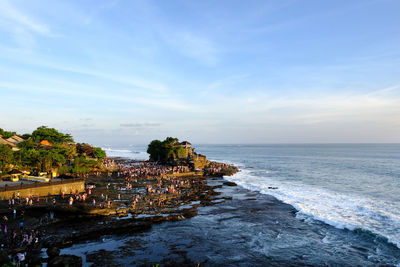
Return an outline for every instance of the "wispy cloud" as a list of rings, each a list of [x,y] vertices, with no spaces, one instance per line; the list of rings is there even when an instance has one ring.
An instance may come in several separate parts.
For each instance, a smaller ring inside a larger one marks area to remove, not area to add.
[[[61,62],[56,63],[55,61],[36,53],[36,56],[32,55],[24,55],[25,51],[15,48],[4,48],[4,53],[0,52],[0,57],[2,57],[20,61],[27,64],[37,67],[42,67],[63,72],[84,75],[114,82],[125,85],[132,91],[139,91],[143,90],[155,92],[159,95],[164,95],[170,90],[166,84],[152,80],[140,77],[135,77],[134,75],[128,76],[114,73],[111,71],[107,72],[94,68],[90,69],[85,67],[68,64],[64,64]],[[21,69],[19,72],[23,72]]]
[[[25,92],[30,93],[35,92],[39,94],[50,94],[61,97],[76,98],[75,101],[78,99],[98,99],[110,101],[113,103],[127,103],[136,104],[136,107],[152,107],[160,109],[183,111],[195,110],[196,108],[177,99],[172,96],[162,96],[158,97],[153,95],[142,95],[142,96],[122,94],[116,94],[112,92],[101,92],[103,88],[97,88],[92,86],[86,87],[83,85],[76,85],[76,89],[70,86],[59,86],[56,88],[46,85],[35,85],[27,83],[1,82],[0,85],[0,89],[7,90],[12,90],[15,92]]]
[[[389,87],[373,91],[365,95],[368,96],[376,96],[390,94],[388,93],[400,92],[400,85],[394,85]]]
[[[5,0],[1,1],[0,2],[0,16],[13,22],[19,25],[32,32],[34,32],[43,35],[47,35],[51,33],[50,29],[47,24],[41,23],[39,22],[27,15],[22,12],[12,5],[9,1]]]

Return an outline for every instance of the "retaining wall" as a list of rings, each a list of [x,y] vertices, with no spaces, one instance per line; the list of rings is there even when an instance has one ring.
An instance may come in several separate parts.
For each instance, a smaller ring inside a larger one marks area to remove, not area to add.
[[[20,193],[20,197],[23,198],[33,196],[39,196],[58,195],[63,192],[67,194],[71,192],[85,192],[85,179],[73,179],[71,180],[65,180],[52,182],[40,182],[32,184],[26,184],[11,186],[0,187],[0,199],[8,199],[13,197],[16,197],[18,192]]]

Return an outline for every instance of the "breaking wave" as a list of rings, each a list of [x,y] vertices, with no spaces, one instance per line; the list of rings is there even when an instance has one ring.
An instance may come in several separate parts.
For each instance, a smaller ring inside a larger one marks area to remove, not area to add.
[[[348,195],[315,186],[307,185],[290,181],[277,181],[272,178],[260,175],[261,171],[253,170],[243,169],[238,173],[225,179],[236,183],[246,189],[264,194],[269,194],[284,202],[293,206],[298,210],[297,217],[306,220],[318,220],[340,229],[348,229],[354,231],[361,229],[364,231],[368,231],[383,237],[400,248],[400,206],[377,199],[367,198],[354,195]]]

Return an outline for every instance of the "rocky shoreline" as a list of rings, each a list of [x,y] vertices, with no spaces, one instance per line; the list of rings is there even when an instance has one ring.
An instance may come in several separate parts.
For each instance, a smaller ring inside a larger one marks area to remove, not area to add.
[[[70,206],[69,199],[79,196],[67,195],[53,198],[55,203],[51,203],[51,199],[40,200],[37,205],[29,206],[21,206],[5,208],[8,203],[1,203],[1,210],[2,216],[11,216],[13,209],[17,209],[17,214],[23,214],[15,218],[14,225],[10,222],[9,230],[22,231],[17,224],[18,218],[24,222],[24,232],[38,233],[38,241],[33,244],[15,247],[3,245],[0,265],[6,264],[14,259],[19,253],[23,253],[25,259],[21,262],[30,266],[41,265],[46,262],[48,266],[82,266],[82,259],[73,255],[59,255],[59,249],[68,247],[74,244],[99,238],[106,235],[119,235],[137,233],[150,230],[153,224],[171,221],[180,221],[197,215],[197,208],[201,206],[209,206],[225,200],[230,197],[219,197],[220,193],[214,190],[223,185],[207,185],[206,178],[227,176],[239,171],[236,167],[230,166],[229,168],[221,169],[194,174],[186,173],[145,177],[137,177],[129,179],[119,171],[112,173],[87,177],[86,182],[90,194],[84,202],[77,202]],[[93,207],[90,201],[97,201],[101,203]],[[42,253],[47,250],[47,257]],[[46,215],[50,213],[51,219]],[[168,193],[163,189],[168,188]],[[19,262],[16,258],[13,262]],[[44,214],[46,220],[42,219]],[[214,167],[219,165],[215,163]]]

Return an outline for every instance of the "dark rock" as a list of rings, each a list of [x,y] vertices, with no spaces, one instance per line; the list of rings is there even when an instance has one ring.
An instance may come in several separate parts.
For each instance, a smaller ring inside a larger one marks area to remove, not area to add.
[[[71,267],[78,267],[82,266],[82,258],[74,255],[61,255],[54,258],[50,259],[47,266],[50,267],[64,267],[66,266]]]
[[[102,249],[101,250],[86,254],[86,261],[94,263],[93,266],[112,266],[112,262],[115,257],[115,252],[113,251],[109,251]]]
[[[227,181],[223,183],[224,185],[229,186],[237,186],[237,184],[233,182],[232,182]]]
[[[40,255],[41,254],[35,253],[33,254],[26,258],[28,258],[28,266],[42,266],[42,259]]]
[[[189,209],[185,209],[181,212],[184,214],[184,217],[188,218],[196,216],[198,213],[198,212],[196,208],[193,208]]]
[[[53,258],[59,256],[60,252],[60,249],[56,247],[51,247],[47,249],[46,252],[49,258]]]

